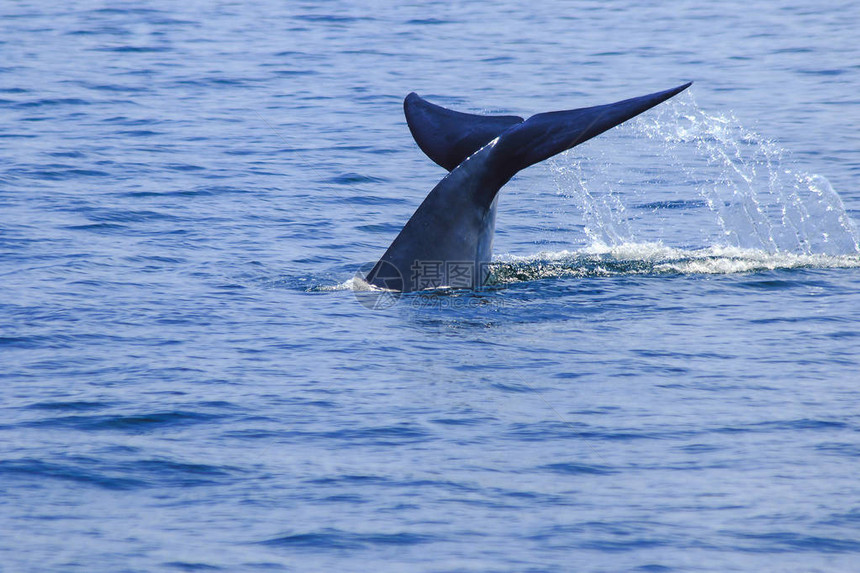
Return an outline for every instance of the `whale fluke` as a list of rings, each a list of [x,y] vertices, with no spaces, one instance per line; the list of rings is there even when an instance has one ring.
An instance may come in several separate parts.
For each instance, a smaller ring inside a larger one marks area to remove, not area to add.
[[[407,96],[404,106],[409,126],[418,145],[433,160],[450,171],[428,195],[366,277],[367,282],[379,287],[405,292],[445,286],[476,287],[485,284],[492,252],[498,191],[519,171],[573,147],[655,106],[688,88],[691,82],[676,88],[601,106],[537,114],[524,121],[515,116],[477,116],[448,110],[425,101],[415,94]]]
[[[693,82],[675,88],[606,105],[563,111],[547,112],[532,116],[524,122],[513,126],[502,134],[494,152],[500,175],[507,180],[519,171],[582,143],[640,114],[687,89]]]
[[[450,171],[457,167],[461,162],[512,126],[524,122],[523,118],[516,116],[484,116],[454,111],[428,102],[413,92],[404,99],[404,111],[408,126],[417,144],[427,156],[439,165]]]

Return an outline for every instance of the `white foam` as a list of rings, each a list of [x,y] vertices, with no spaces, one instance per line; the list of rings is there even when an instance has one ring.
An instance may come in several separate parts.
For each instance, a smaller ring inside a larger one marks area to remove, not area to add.
[[[337,285],[322,287],[318,290],[329,291],[339,291],[350,290],[356,292],[377,292],[381,293],[392,292],[398,292],[391,289],[387,289],[373,285],[365,281],[362,276],[357,275]]]
[[[698,249],[684,249],[669,247],[659,243],[629,243],[611,246],[598,243],[579,250],[543,251],[529,256],[503,255],[494,258],[494,276],[502,283],[542,278],[568,276],[608,276],[658,274],[730,274],[772,270],[787,270],[801,268],[860,268],[860,254],[831,255],[827,254],[802,254],[783,252],[772,253],[762,250],[723,246],[714,246]]]
[[[331,292],[351,290],[371,290],[368,288],[363,288],[362,284],[372,288],[372,287],[358,277],[354,277],[336,285],[321,285],[312,289],[321,292]]]

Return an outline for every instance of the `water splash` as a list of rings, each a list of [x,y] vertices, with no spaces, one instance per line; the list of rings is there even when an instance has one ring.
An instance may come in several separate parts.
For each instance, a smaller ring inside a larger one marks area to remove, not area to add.
[[[585,234],[591,243],[613,245],[671,238],[691,244],[757,249],[770,253],[823,254],[837,255],[860,252],[860,234],[836,192],[824,176],[803,172],[794,165],[788,152],[773,141],[743,127],[734,116],[707,114],[689,95],[659,107],[619,130],[613,137],[590,147],[588,159],[567,153],[550,164],[559,193],[573,203],[581,213]],[[618,166],[618,157],[635,163]]]

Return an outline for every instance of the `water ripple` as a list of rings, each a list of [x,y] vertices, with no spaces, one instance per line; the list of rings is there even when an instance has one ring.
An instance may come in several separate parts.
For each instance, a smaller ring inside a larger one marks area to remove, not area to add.
[[[262,541],[264,545],[307,549],[324,551],[329,550],[353,550],[364,549],[374,546],[410,546],[431,543],[435,539],[431,536],[403,532],[397,533],[356,533],[333,529],[326,529],[321,531],[310,533],[296,533]]]
[[[33,427],[74,429],[84,431],[120,431],[134,434],[161,428],[171,428],[218,421],[225,416],[199,412],[183,411],[171,411],[133,415],[74,415],[40,419],[26,424]]]

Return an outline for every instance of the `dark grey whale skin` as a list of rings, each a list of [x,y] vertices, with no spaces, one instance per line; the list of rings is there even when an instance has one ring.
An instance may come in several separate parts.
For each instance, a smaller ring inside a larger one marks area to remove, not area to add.
[[[450,171],[427,196],[364,280],[372,285],[397,291],[408,292],[428,288],[428,282],[417,270],[428,264],[442,267],[471,265],[475,273],[470,286],[481,287],[486,279],[486,265],[491,260],[498,192],[518,171],[571,148],[649,109],[687,89],[691,82],[672,89],[600,106],[537,114],[524,121],[517,116],[481,116],[457,112],[433,105],[412,92],[403,102],[408,124],[419,147],[433,160]],[[429,287],[447,286],[444,282]]]

